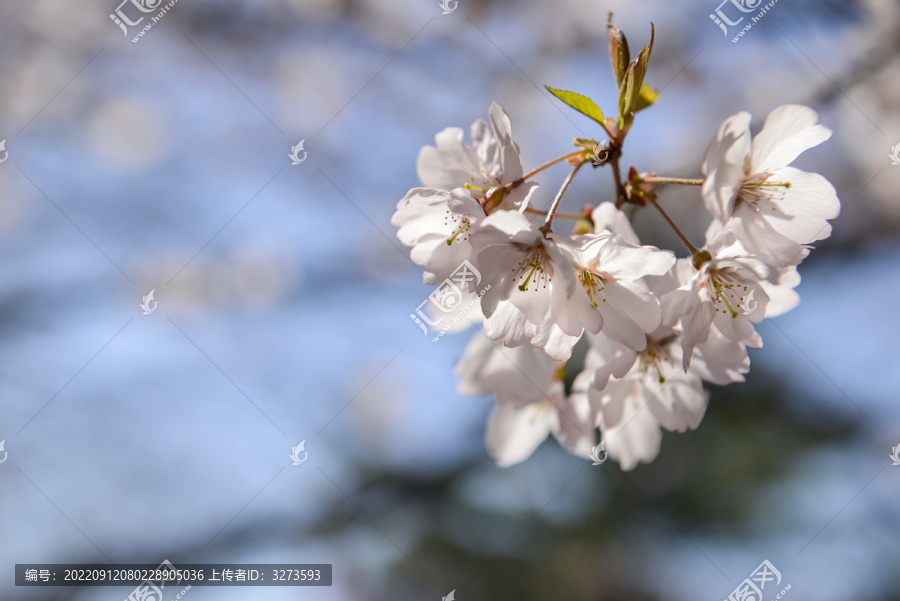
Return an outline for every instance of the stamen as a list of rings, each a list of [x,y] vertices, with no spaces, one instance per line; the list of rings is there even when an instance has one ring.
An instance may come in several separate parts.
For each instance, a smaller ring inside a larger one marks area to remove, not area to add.
[[[457,214],[453,213],[448,209],[445,214],[444,221],[445,226],[460,226],[451,237],[446,240],[447,245],[451,246],[458,236],[468,231],[471,225],[467,214]],[[467,240],[467,236],[460,239],[463,240]]]
[[[456,232],[452,237],[446,240],[448,246],[452,245],[453,241],[463,232],[468,229],[469,225],[470,225],[468,219],[463,219],[463,225]]]
[[[768,173],[756,176],[755,181],[746,181],[742,184],[739,196],[739,201],[745,201],[749,203],[754,204],[764,200],[775,204],[784,199],[785,192],[792,187],[792,182],[770,182],[766,180],[771,174]],[[778,210],[775,206],[771,210]]]
[[[758,182],[748,182],[744,184],[745,186],[774,187],[778,187],[791,188],[792,186],[791,182],[778,183]]]
[[[639,354],[640,360],[641,370],[647,374],[652,369],[656,371],[657,378],[660,384],[664,384],[667,381],[662,369],[661,360],[673,364],[672,357],[668,352],[667,348],[675,339],[671,337],[661,340],[655,340],[647,336],[647,348]]]
[[[716,281],[715,277],[711,277],[711,281],[719,299],[725,303],[729,310],[733,318],[737,318],[738,313],[733,309],[721,288],[719,282]],[[731,285],[726,285],[726,288],[731,288]]]
[[[665,383],[666,379],[662,374],[662,370],[659,364],[658,358],[654,354],[651,360],[657,371],[659,384]]]
[[[595,293],[595,287],[598,287],[603,302],[606,302],[605,295],[602,294],[605,289],[603,282],[605,282],[605,278],[601,275],[592,273],[588,270],[583,270],[580,277],[583,286],[590,297],[593,305],[595,308],[599,306]]]
[[[547,278],[543,266],[543,262],[546,257],[542,247],[536,247],[531,250],[523,261],[522,261],[511,271],[517,274],[514,279],[519,279],[524,278],[518,288],[520,291],[524,292],[528,290],[533,277],[535,286],[534,291],[540,290],[542,280],[543,282],[543,288],[547,288],[547,284],[552,282],[552,277]],[[531,266],[530,271],[524,276],[524,270]]]
[[[540,267],[540,263],[533,263],[531,272],[528,275],[524,282],[520,285],[518,287],[520,291],[526,291],[528,283],[535,271]]]
[[[556,369],[555,375],[555,379],[559,381],[565,381],[566,377],[566,373],[565,362]]]

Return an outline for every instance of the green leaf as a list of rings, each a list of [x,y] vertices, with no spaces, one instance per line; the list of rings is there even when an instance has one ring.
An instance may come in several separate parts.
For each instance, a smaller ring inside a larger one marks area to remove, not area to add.
[[[620,86],[626,74],[630,60],[630,53],[626,37],[622,31],[612,24],[612,11],[610,11],[607,22],[610,58],[617,83]]]
[[[635,103],[634,112],[636,112],[648,107],[656,103],[659,97],[659,92],[655,90],[645,83],[643,83],[639,91],[638,97]]]
[[[555,89],[549,86],[545,86],[552,94],[569,106],[583,114],[593,119],[604,126],[604,116],[601,108],[589,97],[570,91]]]
[[[634,95],[635,71],[636,62],[632,62],[628,67],[619,91],[619,103],[618,108],[620,129],[622,128],[622,124],[629,113],[632,112],[631,107],[631,100]]]
[[[643,82],[648,66],[655,38],[655,27],[651,22],[651,39],[649,45],[641,50],[637,58],[629,64],[624,80],[620,86],[619,111],[620,122],[626,119],[630,113],[634,112],[643,87]]]

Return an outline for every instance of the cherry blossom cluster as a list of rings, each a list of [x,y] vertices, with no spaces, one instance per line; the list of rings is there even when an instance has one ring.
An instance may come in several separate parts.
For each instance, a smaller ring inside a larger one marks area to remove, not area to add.
[[[763,346],[755,325],[799,304],[797,268],[814,243],[831,235],[828,221],[839,215],[840,203],[833,186],[822,176],[789,166],[804,151],[825,142],[831,134],[809,107],[788,104],[772,110],[757,136],[751,136],[751,116],[744,111],[727,119],[714,135],[700,166],[704,179],[669,178],[620,168],[624,141],[638,112],[656,103],[658,94],[643,81],[653,41],[632,61],[624,34],[609,22],[611,60],[620,92],[617,117],[606,117],[593,100],[580,94],[548,88],[557,98],[599,123],[608,141],[575,139],[576,149],[525,174],[508,115],[498,103],[491,104],[487,121],[475,121],[467,142],[462,128],[447,128],[419,153],[417,168],[423,187],[413,188],[398,204],[392,221],[428,285],[440,285],[465,264],[477,271],[481,285],[463,288],[460,306],[472,306],[455,329],[478,328],[456,368],[461,394],[494,396],[495,405],[487,423],[486,446],[499,465],[507,466],[525,460],[551,434],[570,452],[588,459],[602,439],[605,451],[626,470],[656,458],[664,430],[681,432],[699,427],[709,399],[703,383],[722,385],[743,381],[750,365],[747,349]],[[661,206],[656,191],[661,184],[696,185],[710,220],[702,247],[691,243]],[[560,201],[575,176],[584,165],[612,168],[615,186],[609,201],[571,215],[558,212]],[[641,243],[628,217],[641,207],[655,207],[683,242],[689,256]],[[573,167],[546,211],[536,209],[537,174],[559,162]],[[574,220],[574,227],[558,225],[564,219]]]

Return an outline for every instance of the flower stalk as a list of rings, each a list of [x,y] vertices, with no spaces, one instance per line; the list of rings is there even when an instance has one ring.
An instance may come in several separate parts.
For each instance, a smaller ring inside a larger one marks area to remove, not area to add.
[[[656,199],[652,197],[648,197],[650,201],[660,213],[684,245],[691,253],[692,257],[697,257],[701,252],[696,246],[692,244],[663,208],[661,207]]]
[[[557,209],[562,198],[575,176],[580,169],[585,163],[583,162],[579,162],[570,173],[564,181],[551,206],[547,213],[547,216],[544,225],[540,228],[545,236],[552,230],[552,222]]]

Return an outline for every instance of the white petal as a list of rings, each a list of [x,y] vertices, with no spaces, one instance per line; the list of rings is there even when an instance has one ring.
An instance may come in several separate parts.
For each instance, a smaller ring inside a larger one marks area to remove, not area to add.
[[[466,145],[463,138],[463,131],[459,128],[447,128],[436,135],[437,147],[425,146],[420,151],[417,162],[417,170],[419,178],[424,186],[447,190],[463,186],[467,183],[483,187],[485,182],[485,177],[480,172],[480,161],[474,149]]]
[[[554,282],[551,286],[551,317],[561,330],[570,336],[580,336],[585,329],[594,334],[598,333],[604,325],[604,320],[601,314],[591,301],[587,293],[580,286],[574,292],[573,297],[568,297],[564,286],[558,285]]]
[[[596,438],[592,423],[590,405],[585,387],[585,392],[574,392],[566,399],[557,400],[558,418],[558,425],[554,431],[554,435],[563,447],[573,454],[586,458],[590,456]]]
[[[663,384],[658,394],[653,395],[648,408],[663,428],[668,430],[681,432],[698,427],[705,413],[709,395],[703,390],[702,383],[699,377],[688,374],[682,374]]]
[[[765,317],[774,317],[784,313],[798,305],[800,301],[800,295],[794,289],[800,282],[800,276],[795,267],[785,272],[779,279],[777,284],[773,284],[763,281],[761,284],[769,297],[770,301],[766,308]]]
[[[535,245],[543,236],[527,217],[517,211],[499,210],[493,212],[482,220],[481,227],[483,232],[492,234],[492,238],[483,242],[472,241],[477,246],[484,246],[491,243],[504,243],[511,238],[524,244]],[[479,239],[485,236],[480,234]]]
[[[606,449],[610,457],[618,461],[624,471],[631,471],[641,462],[651,462],[658,454],[662,437],[659,425],[652,413],[645,406],[644,396],[631,380],[610,382],[606,395],[609,400],[603,406],[600,419]]]
[[[660,325],[661,311],[658,299],[648,291],[642,291],[640,286],[632,284],[632,286],[614,281],[609,281],[602,294],[603,300],[598,303],[598,308],[604,319],[602,332],[611,339],[619,342],[636,351],[645,350],[647,343],[647,334],[652,332]]]
[[[571,336],[567,334],[554,322],[549,317],[539,327],[537,331],[531,339],[531,343],[535,346],[542,349],[550,357],[558,361],[567,361],[571,356],[573,348],[580,338],[580,336]]]
[[[501,202],[495,210],[506,210],[523,212],[528,207],[530,200],[534,193],[539,188],[539,183],[535,181],[528,181],[518,186],[511,191],[505,193]]]
[[[760,214],[782,235],[800,244],[807,244],[829,237],[831,233],[831,227],[827,220],[836,218],[840,211],[840,201],[834,188],[828,180],[819,174],[805,172],[791,167],[773,171],[770,181],[777,182],[791,182],[791,188],[783,190],[784,196],[777,203],[780,210],[775,211],[760,209]]]
[[[528,343],[538,334],[538,324],[527,321],[521,311],[508,301],[502,301],[497,306],[493,313],[486,318],[483,325],[485,333],[492,339],[497,340],[502,339],[507,347],[514,347]]]
[[[681,317],[682,333],[683,370],[688,371],[692,358],[694,348],[699,344],[706,342],[709,336],[710,327],[716,314],[712,302],[701,302],[696,293],[692,293],[693,299],[685,297],[681,299],[684,304],[678,303],[687,308]],[[681,291],[677,291],[679,297],[682,297]]]
[[[445,280],[466,260],[470,259],[472,255],[471,245],[464,241],[457,241],[448,246],[444,237],[432,237],[431,239],[418,243],[411,251],[410,256],[414,263],[424,266],[423,281],[426,285],[435,285]]]
[[[736,317],[732,317],[728,312],[721,312],[716,313],[714,319],[715,327],[718,328],[723,336],[730,340],[738,342],[742,342],[750,340],[756,333],[753,326],[753,322],[738,309],[738,313]],[[765,314],[762,300],[760,300],[760,310],[753,312],[759,314],[761,320]],[[766,304],[769,299],[766,297]]]
[[[489,452],[500,467],[510,466],[527,459],[548,436],[556,424],[557,420],[553,406],[548,403],[541,402],[519,407],[497,404],[488,419],[486,438],[486,444]]]
[[[591,217],[594,224],[594,232],[598,234],[606,230],[620,236],[629,243],[636,245],[640,245],[640,241],[632,226],[626,214],[622,211],[615,207],[615,204],[610,202],[601,202],[593,211]]]
[[[495,348],[495,343],[481,333],[476,332],[474,336],[467,346],[462,357],[456,366],[455,373],[460,380],[457,385],[457,392],[463,395],[478,396],[491,394],[493,390],[490,378],[502,370],[497,359],[501,358]]]
[[[719,221],[724,222],[732,215],[737,192],[744,175],[745,158],[750,154],[751,144],[749,127],[751,118],[750,113],[742,112],[729,118],[720,126],[715,137],[708,147],[701,167],[706,176],[701,191],[706,209]]]
[[[518,144],[513,141],[509,116],[498,103],[493,102],[489,110],[492,131],[498,142],[498,154],[500,173],[497,174],[501,184],[508,184],[522,177],[523,172]]]
[[[723,336],[714,334],[710,335],[710,340],[697,351],[689,372],[698,376],[704,380],[720,385],[725,385],[736,382],[744,382],[743,374],[749,373],[750,364],[745,345],[729,340]]]
[[[822,143],[831,137],[831,130],[817,123],[818,115],[813,109],[800,105],[782,105],[769,114],[761,131],[753,140],[751,159],[753,173],[761,173],[787,166],[804,151]]]
[[[771,267],[777,269],[798,263],[805,257],[804,247],[796,242],[778,233],[768,220],[763,218],[755,208],[743,202],[735,212],[733,217],[727,222],[726,227],[738,237],[745,249],[763,259]]]
[[[607,273],[622,281],[633,281],[648,275],[664,275],[676,261],[675,255],[670,251],[664,251],[652,246],[636,246],[617,236],[614,236],[598,248],[598,256],[596,264],[589,264],[596,273]]]
[[[624,377],[636,362],[637,352],[620,343],[612,340],[602,333],[596,336],[587,335],[591,346],[585,360],[585,371],[593,371],[591,385],[596,389],[602,391],[607,385],[611,377],[620,378]]]

